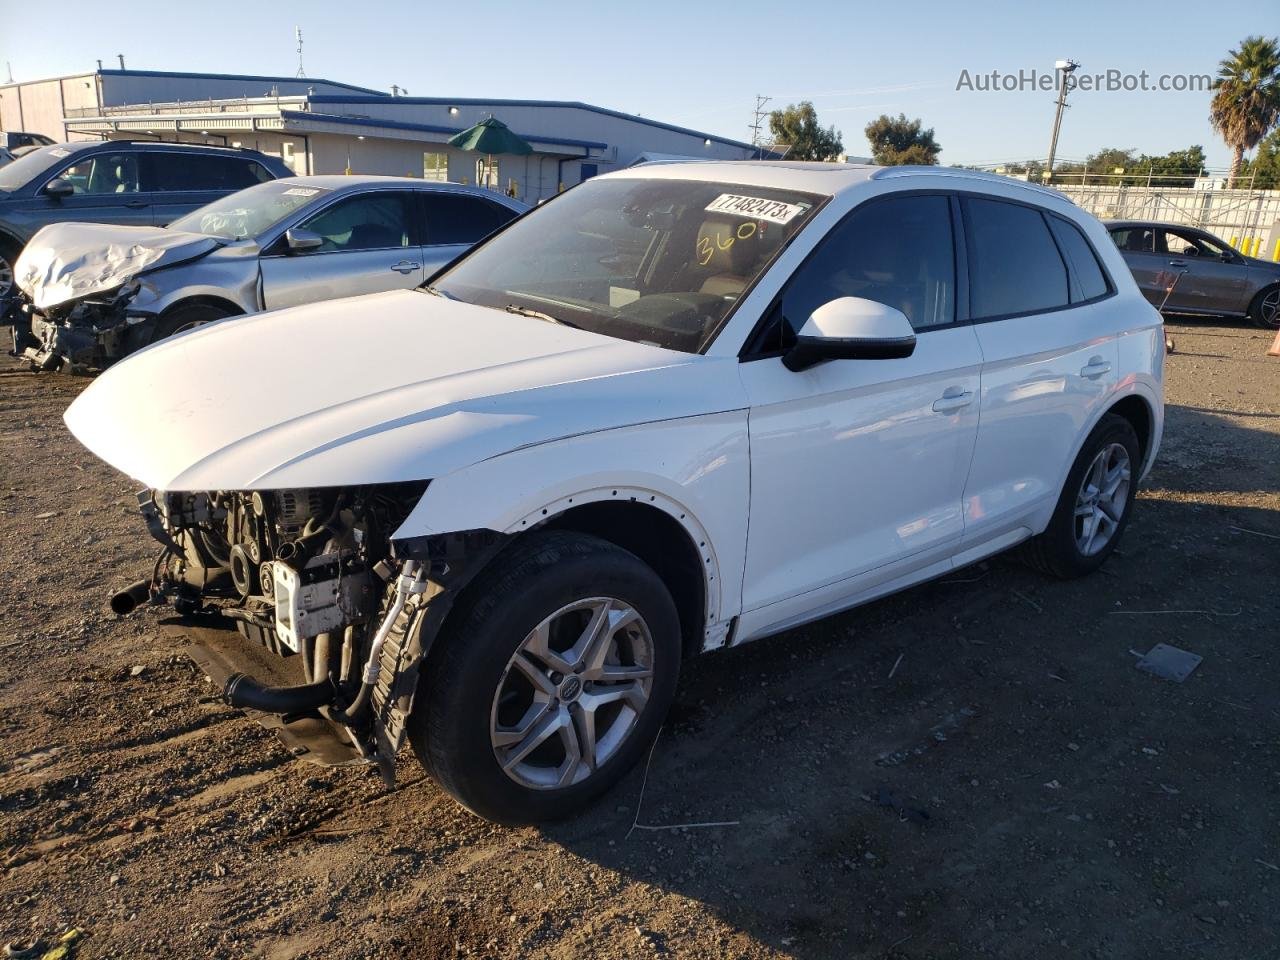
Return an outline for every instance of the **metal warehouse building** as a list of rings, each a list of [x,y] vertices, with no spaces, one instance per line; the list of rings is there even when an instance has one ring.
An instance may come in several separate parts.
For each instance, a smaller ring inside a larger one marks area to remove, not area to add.
[[[351,172],[400,175],[483,184],[533,203],[593,175],[651,159],[746,159],[760,154],[753,145],[580,102],[401,96],[321,79],[101,69],[90,73],[0,86],[0,129],[42,133],[59,140],[94,139],[152,139],[250,147],[280,157],[298,174]],[[487,168],[479,157],[447,146],[449,138],[489,116],[495,116],[533,147],[531,156],[495,156],[496,169]]]

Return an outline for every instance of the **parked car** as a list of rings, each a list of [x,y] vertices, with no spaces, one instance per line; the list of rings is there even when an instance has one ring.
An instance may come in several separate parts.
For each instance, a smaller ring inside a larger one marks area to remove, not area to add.
[[[0,148],[11,151],[55,144],[54,140],[46,135],[22,131],[0,131]]]
[[[14,353],[31,361],[37,369],[100,369],[128,353],[170,335],[221,318],[315,301],[414,286],[528,208],[522,202],[476,188],[407,178],[364,176],[318,176],[265,182],[215,201],[162,228],[69,223],[46,226],[28,245],[16,264],[19,307],[14,317]]]
[[[14,264],[23,247],[40,228],[53,222],[78,221],[151,226],[163,225],[211,201],[254,184],[293,174],[281,161],[252,150],[150,141],[87,141],[38,147],[0,168],[0,301],[11,294]]]
[[[1108,221],[1106,227],[1146,298],[1165,313],[1248,319],[1259,326],[1272,330],[1280,328],[1280,263],[1242,255],[1223,240],[1206,231],[1183,225],[1146,221]]]
[[[151,575],[112,599],[118,613],[160,596],[172,598],[192,631],[232,624],[292,659],[300,684],[275,684],[247,674],[233,638],[190,648],[232,704],[274,714],[280,730],[329,725],[347,739],[347,759],[377,761],[389,776],[404,737],[440,784],[475,813],[510,824],[570,814],[617,780],[651,743],[670,705],[684,657],[757,639],[942,575],[1020,543],[1037,568],[1063,578],[1091,573],[1113,552],[1128,523],[1138,482],[1154,461],[1162,433],[1162,325],[1098,222],[1055,192],[975,171],[746,162],[649,165],[596,177],[548,202],[485,241],[419,289],[316,304],[207,326],[167,340],[108,369],[66,411],[67,426],[92,452],[149,487],[139,502],[164,550]]]

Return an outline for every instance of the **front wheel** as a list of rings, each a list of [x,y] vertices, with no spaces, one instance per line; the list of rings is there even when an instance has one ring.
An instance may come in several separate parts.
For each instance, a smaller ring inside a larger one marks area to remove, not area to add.
[[[1083,576],[1099,568],[1114,550],[1129,520],[1140,468],[1140,444],[1129,420],[1114,414],[1106,414],[1086,440],[1068,475],[1053,515],[1045,531],[1024,545],[1022,555],[1029,565],[1046,574],[1066,579]]]
[[[438,641],[441,647],[422,677],[408,732],[418,758],[450,794],[479,816],[505,824],[524,824],[572,815],[616,782],[632,767],[655,736],[673,699],[680,662],[680,624],[671,596],[657,574],[636,556],[603,540],[580,534],[554,531],[527,535],[498,557],[461,599]]]
[[[151,344],[172,336],[233,315],[230,310],[210,304],[196,303],[187,305],[178,305],[165,312],[156,323],[151,336]]]

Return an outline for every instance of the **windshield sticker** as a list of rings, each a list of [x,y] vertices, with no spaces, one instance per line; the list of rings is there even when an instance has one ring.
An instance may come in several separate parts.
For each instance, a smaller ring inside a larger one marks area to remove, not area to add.
[[[809,209],[806,205],[795,204],[744,195],[722,194],[706,207],[706,211],[733,215],[780,224],[786,224]]]
[[[296,187],[292,187],[284,190],[283,195],[288,196],[312,197],[320,192],[319,188]]]
[[[70,156],[70,151],[63,148],[55,148],[50,151],[50,155],[60,158],[64,158]]]

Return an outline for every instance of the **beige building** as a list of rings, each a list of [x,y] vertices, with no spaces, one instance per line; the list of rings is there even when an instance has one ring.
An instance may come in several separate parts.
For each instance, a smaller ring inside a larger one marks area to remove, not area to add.
[[[62,141],[91,138],[185,141],[249,147],[281,158],[299,174],[351,172],[400,175],[483,184],[533,203],[596,174],[651,159],[747,159],[760,153],[750,144],[578,102],[397,96],[327,80],[101,69],[88,74],[0,86],[0,129],[42,133]],[[484,158],[449,147],[448,138],[489,116],[495,116],[532,145],[531,156],[498,156],[490,168]]]

